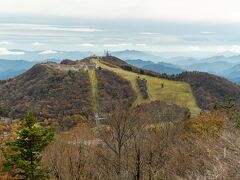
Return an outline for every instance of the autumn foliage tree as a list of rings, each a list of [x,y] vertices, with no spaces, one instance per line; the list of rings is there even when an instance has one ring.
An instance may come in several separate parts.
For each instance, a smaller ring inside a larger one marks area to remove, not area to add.
[[[20,127],[17,131],[17,137],[12,141],[7,141],[4,146],[2,150],[4,156],[3,165],[3,170],[9,173],[13,178],[20,179],[28,179],[30,180],[43,179],[47,178],[47,175],[40,165],[41,157],[41,152],[53,139],[54,134],[51,128],[41,126],[38,119],[34,117],[32,113],[29,113],[22,119]]]

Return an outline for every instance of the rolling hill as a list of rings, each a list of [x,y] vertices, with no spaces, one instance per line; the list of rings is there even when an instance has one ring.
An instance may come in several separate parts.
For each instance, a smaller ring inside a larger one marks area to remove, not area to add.
[[[240,97],[240,88],[227,80],[207,73],[187,72],[174,76],[164,76],[159,73],[141,68],[136,67],[114,56],[102,57],[92,56],[79,61],[63,60],[60,64],[51,62],[43,63],[35,65],[29,70],[21,75],[8,81],[3,81],[0,86],[0,107],[5,111],[4,115],[8,117],[18,118],[23,116],[28,110],[32,110],[37,115],[42,118],[57,119],[61,121],[67,117],[77,116],[84,119],[94,119],[94,113],[106,114],[116,108],[121,104],[126,108],[135,108],[143,104],[151,106],[152,102],[159,101],[175,109],[178,108],[189,109],[193,116],[200,112],[200,108],[205,109],[211,108],[216,102],[224,101],[227,97],[232,96],[238,98]],[[175,112],[185,112],[180,109]],[[71,120],[68,124],[75,124]]]
[[[191,112],[195,114],[199,112],[199,108],[197,106],[194,98],[192,94],[190,86],[186,83],[178,82],[160,78],[154,77],[149,76],[127,71],[118,66],[112,66],[107,63],[110,61],[105,61],[107,60],[103,58],[101,59],[93,59],[93,61],[97,63],[96,64],[102,68],[109,70],[116,73],[125,79],[126,79],[131,82],[132,87],[136,93],[137,94],[137,98],[135,102],[136,105],[145,102],[159,100],[173,104],[176,104],[180,106],[189,108]],[[143,79],[147,80],[148,91],[150,98],[146,100],[142,98],[141,94],[136,83],[136,79],[138,76]],[[164,84],[164,87],[162,87],[162,84]]]
[[[112,110],[115,105],[121,103],[127,108],[134,107],[143,103],[147,103],[158,100],[166,103],[170,105],[177,105],[181,108],[189,108],[194,115],[200,111],[192,94],[190,86],[186,83],[153,77],[157,75],[157,73],[145,70],[143,70],[151,75],[132,72],[122,69],[122,66],[130,66],[129,64],[115,57],[91,57],[78,61],[65,60],[60,64],[48,62],[35,65],[29,70],[21,75],[0,85],[0,107],[6,111],[5,115],[9,117],[17,118],[21,117],[29,110],[33,111],[36,115],[43,118],[58,119],[74,115],[78,115],[92,120],[95,112],[106,113]],[[144,99],[136,80],[138,76],[143,79],[147,80],[147,92],[150,98]],[[138,68],[132,67],[138,70]]]
[[[92,171],[102,173],[102,167],[106,168],[106,172],[112,172],[111,162],[115,162],[118,155],[114,150],[117,143],[127,140],[122,152],[122,160],[136,172],[136,156],[140,160],[142,169],[149,168],[149,159],[156,164],[156,179],[162,179],[163,175],[169,179],[207,179],[211,179],[220,173],[221,177],[229,177],[233,179],[239,179],[239,130],[234,119],[232,119],[231,112],[236,113],[235,109],[229,113],[218,110],[211,111],[212,106],[218,102],[222,102],[230,96],[240,99],[240,87],[225,79],[208,73],[196,72],[185,72],[172,76],[165,75],[131,65],[120,59],[112,56],[102,57],[93,56],[78,61],[64,60],[60,63],[48,62],[35,65],[29,70],[15,78],[5,81],[0,81],[0,123],[8,123],[2,131],[2,135],[11,131],[9,124],[20,120],[30,109],[41,120],[40,125],[53,125],[57,131],[55,141],[43,151],[43,165],[49,167],[50,177],[58,177],[50,169],[58,168],[59,172],[63,172],[60,177],[70,179],[74,176],[65,176],[71,174],[70,170],[66,172],[65,168],[79,165],[79,160],[84,163],[84,170],[79,173],[88,171],[92,180]],[[111,175],[112,179],[116,178],[115,170]],[[211,109],[199,114],[200,108],[204,110]],[[108,173],[104,178],[100,177],[99,179],[109,179]],[[123,169],[125,174],[130,169]],[[149,177],[148,170],[144,177]],[[75,163],[70,165],[64,162]],[[163,170],[165,174],[159,173]],[[102,163],[105,159],[109,160]]]
[[[218,102],[222,102],[227,100],[230,98],[235,98],[240,101],[240,86],[237,85],[226,79],[212,74],[201,72],[183,72],[175,77],[176,81],[177,80],[183,81],[190,84],[192,88],[193,93],[196,98],[198,104],[201,109],[207,109],[211,108]]]

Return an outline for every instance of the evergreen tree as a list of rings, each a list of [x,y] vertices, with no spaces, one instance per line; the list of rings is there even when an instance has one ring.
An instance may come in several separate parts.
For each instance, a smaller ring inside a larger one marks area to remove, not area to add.
[[[34,117],[32,113],[29,113],[22,119],[20,127],[17,132],[17,136],[14,141],[10,141],[5,143],[5,148],[3,151],[4,158],[3,165],[3,170],[9,173],[16,179],[32,180],[43,179],[47,179],[47,173],[42,169],[40,165],[41,157],[41,152],[53,139],[54,134],[52,129],[47,127],[43,127],[39,124],[39,120]]]

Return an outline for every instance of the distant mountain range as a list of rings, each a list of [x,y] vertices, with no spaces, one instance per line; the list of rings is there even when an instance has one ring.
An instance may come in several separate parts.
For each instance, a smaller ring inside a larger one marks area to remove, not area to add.
[[[240,83],[240,64],[238,64],[234,66],[228,69],[227,69],[219,74],[224,77],[225,77],[230,80],[237,83]]]
[[[187,66],[185,66],[186,69],[190,71],[198,71],[207,72],[215,74],[217,74],[221,73],[221,72],[231,68],[235,65],[234,64],[224,61],[219,61],[217,62],[201,63],[197,63]]]
[[[125,60],[134,59],[139,59],[147,61],[155,61],[155,62],[164,60],[165,59],[161,57],[156,55],[151,54],[147,52],[142,51],[130,50],[124,50],[126,51],[122,51],[112,52],[112,56],[113,55],[120,58]]]
[[[139,59],[137,60],[126,60],[127,63],[135,66],[141,68],[154,71],[161,73],[165,73],[169,75],[176,74],[178,74],[186,70],[184,70],[175,65],[168,63],[163,62],[155,63],[151,61],[144,61]]]
[[[38,62],[32,62],[21,60],[6,60],[0,59],[0,80],[11,78],[16,76],[24,72],[29,69],[35,64]]]
[[[52,50],[32,51],[25,51],[17,49],[15,49],[10,51],[14,51],[23,53],[20,55],[0,55],[0,59],[17,60],[38,61],[50,60],[54,59],[55,60],[70,59],[77,60],[88,57],[93,55],[102,56],[104,55],[104,52],[86,51],[62,51]],[[153,61],[155,62],[164,61],[166,58],[143,51],[131,50],[125,50],[121,51],[115,51],[111,52],[112,55],[120,58],[124,60],[131,59],[139,59]]]
[[[142,68],[168,74],[176,74],[180,73],[184,71],[195,71],[206,72],[224,77],[236,83],[240,83],[240,55],[235,55],[233,56],[228,56],[230,57],[222,56],[214,56],[207,58],[201,59],[197,59],[190,57],[185,57],[181,56],[169,58],[158,58],[163,62],[155,63],[153,61],[145,60],[146,59],[127,60],[128,63]]]
[[[120,51],[111,52],[111,54],[124,60],[128,63],[137,67],[171,75],[180,73],[184,71],[198,71],[211,73],[217,75],[219,75],[239,84],[240,82],[240,55],[228,56],[222,56],[222,55],[199,59],[191,57],[179,56],[170,57],[166,57],[166,53],[158,53],[154,53],[142,51],[130,50],[126,50]],[[4,57],[4,59],[0,60],[0,79],[7,79],[18,75],[32,67],[35,64],[40,62],[49,61],[59,62],[64,59],[68,58],[69,59],[78,60],[87,57],[91,55],[96,55],[100,56],[103,55],[103,52],[79,51],[73,51],[69,52],[65,51],[23,51],[25,54],[18,56],[9,55],[0,57]],[[14,50],[17,51],[22,51],[20,50]]]
[[[219,54],[209,53],[208,56],[195,56],[188,53],[174,52],[151,52],[147,51],[129,50],[124,50],[122,51],[115,51],[111,52],[112,55],[124,59],[122,60],[133,59],[139,59],[147,61],[160,62],[160,61],[167,62],[174,62],[182,64],[181,60],[186,63],[189,62],[199,60],[204,60],[204,59],[208,62],[225,61],[227,60],[232,63],[240,63],[240,56],[234,53],[224,52]],[[15,52],[22,52],[16,55],[10,54],[4,55],[0,53],[0,59],[18,60],[37,61],[42,61],[51,59],[60,60],[68,58],[68,59],[72,59],[77,60],[88,57],[92,55],[102,56],[105,52],[95,51],[67,51],[51,50],[29,51],[18,49],[12,49],[8,51]]]

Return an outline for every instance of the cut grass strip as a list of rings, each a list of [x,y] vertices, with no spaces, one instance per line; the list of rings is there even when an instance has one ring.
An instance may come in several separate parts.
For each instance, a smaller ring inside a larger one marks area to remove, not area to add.
[[[93,98],[92,103],[95,114],[98,110],[98,86],[97,82],[96,73],[95,69],[89,69],[88,71],[90,83],[91,83],[91,89]]]

